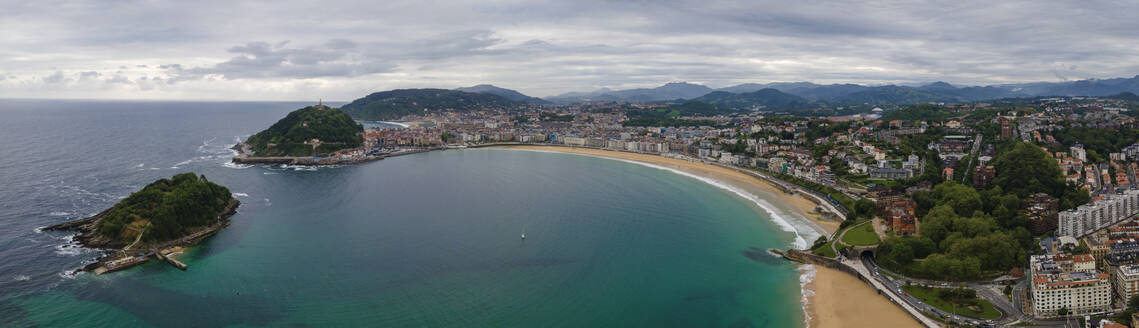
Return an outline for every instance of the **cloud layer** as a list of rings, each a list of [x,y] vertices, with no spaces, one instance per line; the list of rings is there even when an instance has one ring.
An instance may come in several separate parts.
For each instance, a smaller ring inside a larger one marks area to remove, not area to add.
[[[684,1],[346,1],[258,3],[237,1],[160,2],[138,1],[50,2],[46,1],[0,1],[0,97],[41,98],[245,99],[292,100],[318,98],[350,100],[374,91],[406,87],[454,87],[490,83],[539,96],[601,88],[647,87],[680,80],[718,87],[747,82],[798,81],[875,84],[944,81],[963,85],[1130,76],[1139,74],[1139,22],[1132,17],[1139,4],[1120,2],[1043,3],[1038,1],[850,2]]]

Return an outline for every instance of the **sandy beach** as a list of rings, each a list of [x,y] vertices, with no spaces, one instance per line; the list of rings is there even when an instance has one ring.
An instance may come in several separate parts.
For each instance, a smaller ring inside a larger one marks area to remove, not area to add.
[[[816,266],[815,278],[805,288],[813,291],[813,296],[808,297],[807,313],[810,318],[810,327],[864,327],[871,326],[894,327],[919,327],[919,323],[898,307],[855,278],[842,272]],[[840,222],[821,219],[815,211],[816,203],[801,196],[785,193],[774,185],[759,178],[727,168],[655,155],[601,150],[596,149],[553,146],[525,146],[495,147],[505,149],[545,151],[588,155],[641,162],[669,168],[723,182],[757,196],[779,203],[781,208],[794,211],[820,235],[829,235],[838,229]]]
[[[814,279],[808,287],[815,291],[808,304],[808,314],[810,318],[810,328],[883,327],[922,327],[920,323],[905,312],[856,278],[846,273],[815,265],[816,271]]]

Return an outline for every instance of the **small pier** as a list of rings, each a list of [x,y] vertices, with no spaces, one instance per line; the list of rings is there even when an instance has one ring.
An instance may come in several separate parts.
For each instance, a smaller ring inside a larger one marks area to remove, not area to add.
[[[181,270],[185,271],[188,267],[187,265],[177,260],[170,255],[182,252],[181,247],[174,247],[172,248],[164,249],[154,253],[157,258],[164,261]]]

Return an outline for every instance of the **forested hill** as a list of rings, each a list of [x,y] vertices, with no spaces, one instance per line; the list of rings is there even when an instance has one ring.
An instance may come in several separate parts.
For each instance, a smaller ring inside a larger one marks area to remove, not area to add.
[[[225,187],[209,181],[203,176],[198,176],[192,173],[183,173],[174,176],[170,179],[160,179],[133,193],[102,214],[102,219],[98,222],[97,233],[113,243],[126,244],[136,239],[141,232],[141,240],[159,242],[175,239],[190,233],[195,227],[207,226],[218,221],[220,216],[235,201],[230,191]]]
[[[351,117],[340,110],[324,106],[309,106],[292,112],[265,130],[251,136],[246,142],[251,148],[256,156],[310,156],[323,153],[329,153],[339,150],[359,147],[362,143],[362,137],[363,127],[354,121]],[[312,143],[313,139],[317,139],[319,143]]]
[[[374,93],[365,97],[355,100],[340,109],[355,119],[370,120],[392,120],[408,115],[440,111],[467,111],[488,108],[507,108],[522,105],[522,103],[505,98],[499,95],[440,89],[401,89]]]
[[[811,108],[812,104],[804,98],[790,94],[782,92],[772,88],[767,88],[756,91],[744,93],[733,93],[721,91],[712,92],[691,100],[694,101],[708,103],[724,108],[736,110],[765,109],[766,110],[785,110],[785,111]]]

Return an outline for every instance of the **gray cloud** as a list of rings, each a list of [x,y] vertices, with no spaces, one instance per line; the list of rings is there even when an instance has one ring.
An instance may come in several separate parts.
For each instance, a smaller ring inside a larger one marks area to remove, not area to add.
[[[969,1],[890,2],[840,1],[815,2],[691,0],[635,1],[492,0],[476,2],[448,1],[426,5],[416,0],[303,2],[285,1],[268,5],[238,1],[155,2],[138,0],[59,2],[0,0],[0,30],[0,68],[8,77],[0,81],[0,96],[69,96],[89,90],[95,97],[278,99],[319,94],[327,98],[351,99],[370,91],[402,87],[448,87],[492,83],[540,96],[603,87],[644,87],[679,80],[722,86],[743,82],[810,81],[826,83],[909,83],[941,80],[962,85],[1129,76],[1139,74],[1139,23],[1133,17],[1139,3],[1107,1],[1059,2],[1021,1]]]
[[[324,48],[287,48],[289,42],[285,41],[272,45],[265,42],[252,42],[239,46],[231,47],[227,51],[238,55],[226,61],[207,67],[183,68],[182,64],[171,64],[159,66],[173,76],[172,82],[197,79],[210,75],[219,75],[227,79],[293,78],[340,77],[353,77],[368,74],[390,72],[395,66],[375,60],[358,62],[346,59],[349,54],[340,50],[351,48],[354,44],[346,40],[335,40],[330,42],[337,46],[336,50]]]
[[[52,74],[47,76],[42,77],[42,81],[46,84],[58,84],[65,83],[70,81],[70,79],[66,78],[62,71],[57,71]]]

